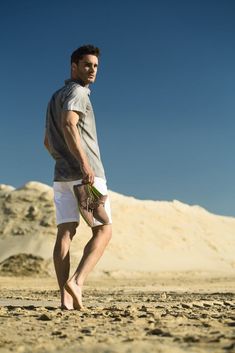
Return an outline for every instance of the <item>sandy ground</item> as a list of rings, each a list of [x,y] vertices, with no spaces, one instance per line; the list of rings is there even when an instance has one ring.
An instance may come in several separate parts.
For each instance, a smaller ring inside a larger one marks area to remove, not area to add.
[[[221,277],[204,274],[189,273],[176,275],[171,273],[160,273],[143,277],[127,278],[99,278],[91,277],[84,288],[84,303],[87,309],[83,312],[75,311],[62,311],[58,308],[59,304],[59,295],[54,278],[26,278],[0,277],[0,291],[1,295],[0,306],[0,352],[62,352],[71,353],[79,352],[124,353],[135,352],[139,353],[160,352],[169,353],[202,352],[235,352],[235,277]]]
[[[235,218],[215,215],[197,205],[188,205],[176,200],[170,201],[142,201],[110,191],[112,208],[113,228],[113,237],[103,256],[90,276],[84,290],[83,302],[87,309],[85,312],[73,311],[60,311],[59,306],[59,294],[54,276],[52,256],[56,230],[52,187],[36,182],[30,182],[18,189],[5,185],[0,185],[0,285],[0,352],[43,353],[59,352],[64,353],[189,353],[230,353],[235,351]],[[76,268],[84,247],[91,235],[88,227],[82,221],[71,246],[71,270]]]

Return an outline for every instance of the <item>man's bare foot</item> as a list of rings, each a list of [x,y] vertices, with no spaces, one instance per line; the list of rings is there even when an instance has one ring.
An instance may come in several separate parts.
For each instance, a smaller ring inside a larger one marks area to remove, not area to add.
[[[82,287],[78,285],[77,284],[74,280],[71,280],[67,282],[64,287],[69,294],[73,297],[73,305],[74,309],[79,310],[84,310],[84,307],[82,303]]]
[[[63,289],[61,295],[61,307],[59,307],[63,310],[72,310],[74,309],[73,302],[73,298],[69,292],[67,290]]]
[[[61,304],[60,309],[63,310],[72,310],[75,308],[72,306],[68,306],[64,304]]]

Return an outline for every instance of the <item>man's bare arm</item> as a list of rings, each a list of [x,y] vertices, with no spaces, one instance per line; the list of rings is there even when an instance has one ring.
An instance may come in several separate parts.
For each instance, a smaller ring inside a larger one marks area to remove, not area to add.
[[[68,147],[73,156],[78,160],[82,170],[83,174],[83,183],[89,183],[94,184],[94,173],[90,166],[88,162],[87,157],[81,145],[81,141],[79,133],[77,128],[77,124],[79,119],[79,113],[72,111],[64,111],[62,114],[62,128],[64,135],[65,140]]]

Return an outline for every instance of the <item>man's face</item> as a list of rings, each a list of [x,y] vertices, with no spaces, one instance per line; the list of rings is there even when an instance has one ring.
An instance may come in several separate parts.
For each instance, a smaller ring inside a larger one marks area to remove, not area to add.
[[[95,81],[98,67],[98,58],[94,55],[84,55],[82,59],[78,61],[78,65],[74,63],[72,65],[73,76],[77,79],[79,79],[83,81],[85,85],[87,85],[94,82]]]

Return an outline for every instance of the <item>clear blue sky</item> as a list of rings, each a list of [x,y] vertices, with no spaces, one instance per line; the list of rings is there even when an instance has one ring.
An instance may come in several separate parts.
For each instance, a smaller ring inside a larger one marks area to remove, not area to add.
[[[234,117],[235,105],[235,0],[124,0],[96,0],[84,1],[74,0],[60,1],[8,0],[0,4],[1,86],[1,165],[0,182],[18,187],[31,180],[52,184],[54,163],[44,149],[43,142],[45,113],[48,100],[53,92],[63,85],[65,79],[69,77],[71,52],[82,44],[93,43],[101,48],[102,53],[97,81],[91,88],[91,97],[96,116],[100,147],[110,189],[128,195],[143,199],[166,200],[176,199],[189,204],[198,204],[215,213],[235,216],[235,121]]]

